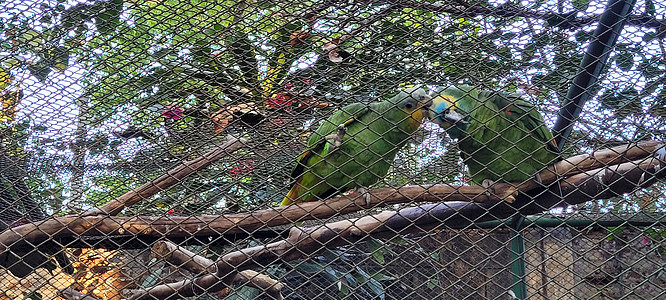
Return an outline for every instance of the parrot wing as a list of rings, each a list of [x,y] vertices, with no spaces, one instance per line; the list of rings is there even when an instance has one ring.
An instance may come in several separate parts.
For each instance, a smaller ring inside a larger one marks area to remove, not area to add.
[[[333,134],[338,130],[339,125],[343,125],[347,127],[355,122],[369,112],[369,107],[361,103],[354,103],[346,106],[329,117],[317,130],[313,135],[308,142],[308,150],[299,156],[296,166],[291,173],[291,177],[296,180],[292,185],[292,189],[297,183],[299,178],[305,171],[306,167],[312,165],[320,160],[328,154],[328,141],[325,136]]]
[[[517,94],[509,94],[507,95],[496,95],[492,97],[494,104],[503,111],[510,120],[516,122],[522,122],[531,135],[533,135],[548,145],[548,148],[552,151],[558,153],[559,149],[550,130],[547,127],[542,117],[532,104],[524,100]]]

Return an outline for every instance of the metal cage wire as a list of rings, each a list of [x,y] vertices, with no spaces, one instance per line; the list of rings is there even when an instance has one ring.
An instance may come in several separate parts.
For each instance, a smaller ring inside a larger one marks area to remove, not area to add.
[[[237,1],[162,0],[30,1],[0,0],[0,98],[0,275],[1,299],[662,299],[666,297],[666,202],[662,181],[666,53],[664,46],[666,4],[652,0],[494,1]]]

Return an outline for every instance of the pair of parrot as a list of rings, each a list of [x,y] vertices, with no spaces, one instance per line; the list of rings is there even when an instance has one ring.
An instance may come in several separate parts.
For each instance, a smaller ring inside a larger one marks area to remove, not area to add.
[[[291,175],[294,182],[281,205],[325,199],[351,189],[363,189],[382,179],[387,174],[396,155],[427,118],[441,126],[452,138],[457,139],[464,160],[468,167],[473,183],[488,187],[497,181],[520,182],[530,179],[559,158],[558,151],[552,135],[536,108],[517,94],[498,93],[467,86],[450,87],[437,91],[432,97],[424,87],[418,86],[401,91],[389,100],[368,105],[357,103],[348,105],[331,115],[313,134]]]

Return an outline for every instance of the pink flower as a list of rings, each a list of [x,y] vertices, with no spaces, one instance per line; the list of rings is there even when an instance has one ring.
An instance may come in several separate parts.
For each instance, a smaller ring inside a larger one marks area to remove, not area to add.
[[[643,238],[641,242],[643,245],[647,245],[650,241],[649,237],[647,236],[643,236]]]
[[[183,116],[184,109],[183,108],[172,105],[167,105],[167,108],[162,112],[162,116],[166,119],[178,120],[182,118]]]

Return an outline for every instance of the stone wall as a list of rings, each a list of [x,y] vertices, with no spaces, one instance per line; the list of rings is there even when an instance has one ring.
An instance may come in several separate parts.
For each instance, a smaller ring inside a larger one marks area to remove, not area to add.
[[[526,259],[528,294],[531,299],[666,299],[666,244],[661,236],[635,228],[627,228],[613,232],[603,228],[583,231],[565,228],[539,229],[528,230],[526,234]]]

